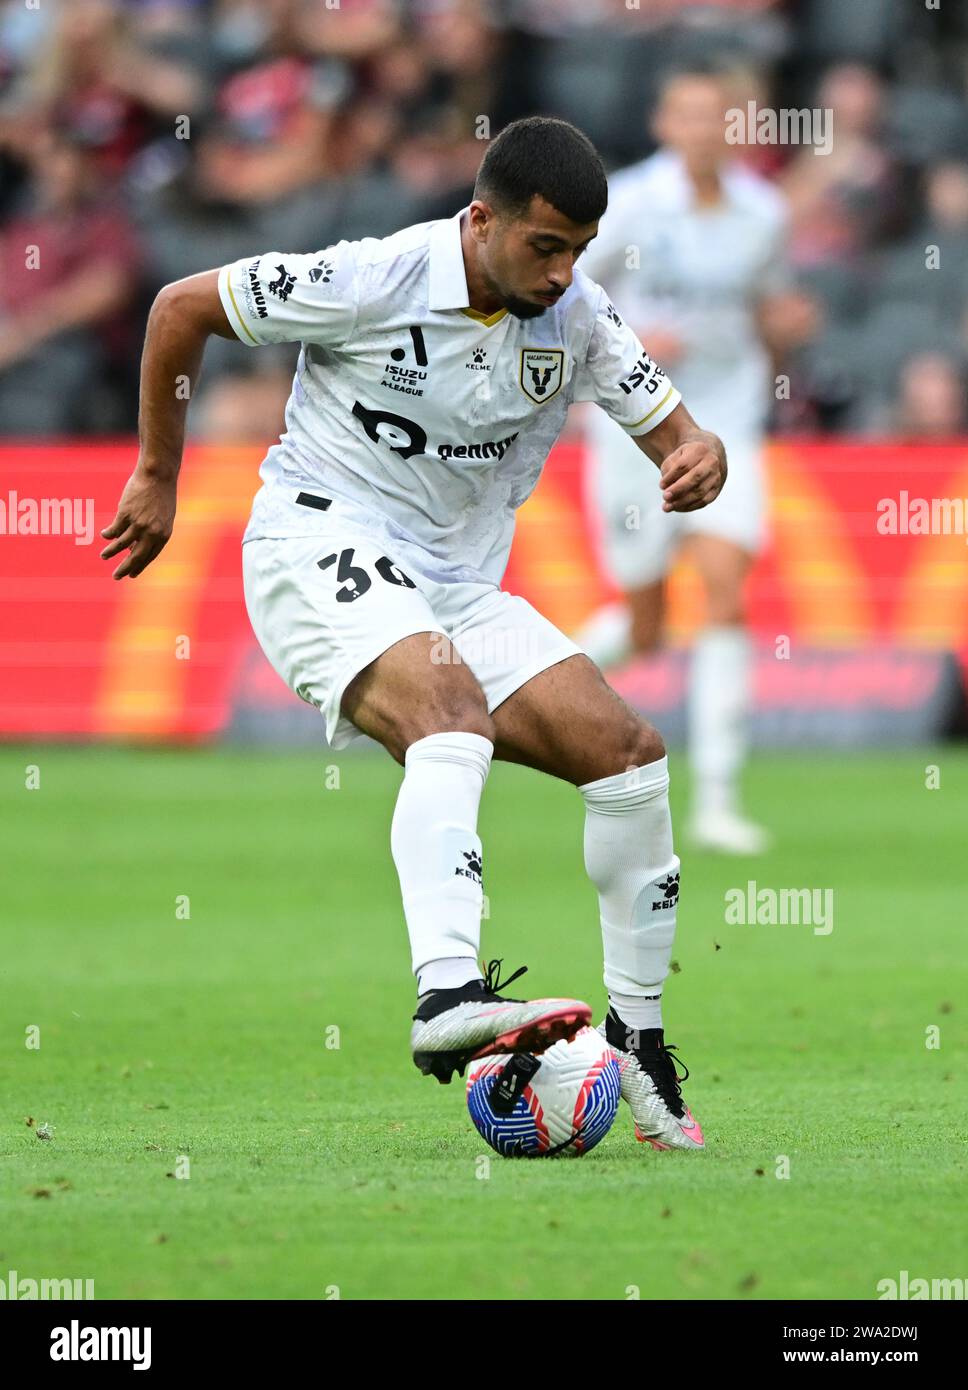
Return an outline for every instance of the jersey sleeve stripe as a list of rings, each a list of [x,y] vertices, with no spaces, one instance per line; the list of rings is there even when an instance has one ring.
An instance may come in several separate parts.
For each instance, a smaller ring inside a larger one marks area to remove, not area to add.
[[[658,404],[640,420],[624,427],[629,431],[639,428],[654,416],[657,412],[663,408],[677,388],[670,385],[666,393]]]
[[[258,339],[251,333],[241,314],[232,288],[230,276],[231,272],[230,267],[224,267],[220,273],[219,282],[219,289],[224,291],[221,295],[224,308],[229,309],[226,300],[226,292],[239,324],[231,324],[239,337],[244,333],[253,345],[259,345]]]

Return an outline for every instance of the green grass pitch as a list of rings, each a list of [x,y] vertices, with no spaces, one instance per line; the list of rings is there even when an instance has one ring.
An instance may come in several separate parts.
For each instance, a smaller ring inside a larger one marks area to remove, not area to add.
[[[758,759],[748,774],[749,806],[777,830],[779,848],[760,861],[684,856],[676,974],[667,987],[666,1032],[693,1071],[685,1094],[708,1135],[705,1155],[656,1153],[634,1141],[626,1107],[600,1148],[583,1160],[505,1161],[490,1153],[471,1126],[460,1085],[444,1088],[414,1070],[406,1046],[414,994],[388,834],[399,769],[382,755],[44,747],[0,750],[3,927],[0,978],[0,1276],[94,1278],[96,1298],[629,1298],[875,1298],[880,1278],[964,1277],[968,1194],[965,1141],[965,827],[968,822],[968,756],[958,748]],[[581,866],[582,803],[574,790],[524,769],[495,765],[481,817],[489,904],[483,953],[531,968],[523,984],[533,994],[569,992],[603,1005],[596,899]],[[832,889],[833,932],[821,937],[808,926],[727,925],[723,894],[753,878],[759,886]],[[926,764],[940,766],[941,788],[925,789]],[[681,807],[682,758],[674,761],[674,803]],[[25,788],[27,764],[40,767],[40,788]]]

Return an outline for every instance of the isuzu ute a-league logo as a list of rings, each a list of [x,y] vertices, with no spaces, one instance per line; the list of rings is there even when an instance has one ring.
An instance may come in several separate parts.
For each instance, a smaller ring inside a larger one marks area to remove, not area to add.
[[[408,353],[406,348],[397,346],[390,351],[389,356],[391,360],[385,364],[381,386],[416,396],[423,396],[424,386],[416,384],[427,380],[429,361],[422,329],[418,326],[412,326],[410,330],[412,345],[411,349],[416,367],[396,365],[406,362]]]
[[[564,351],[560,349],[523,349],[521,355],[520,384],[526,395],[537,404],[543,404],[557,393],[561,388],[564,372]]]
[[[479,885],[482,885],[482,856],[476,851],[461,852],[466,864],[455,868],[455,875],[467,877]]]

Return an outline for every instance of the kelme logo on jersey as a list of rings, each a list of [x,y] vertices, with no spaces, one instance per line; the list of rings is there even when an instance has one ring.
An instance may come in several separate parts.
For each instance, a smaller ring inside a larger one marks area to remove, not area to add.
[[[520,384],[526,395],[537,404],[543,404],[560,390],[564,375],[564,351],[560,349],[523,349],[521,355]]]

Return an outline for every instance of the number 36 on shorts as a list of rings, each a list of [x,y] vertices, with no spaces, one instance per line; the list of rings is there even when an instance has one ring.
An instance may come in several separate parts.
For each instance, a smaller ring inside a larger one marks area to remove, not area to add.
[[[347,547],[338,552],[334,552],[317,561],[318,568],[325,571],[336,565],[335,578],[340,587],[336,591],[336,602],[350,603],[366,594],[372,586],[373,580],[367,568],[355,563],[356,547]],[[373,561],[373,569],[378,577],[387,583],[412,589],[416,587],[414,581],[406,574],[385,554]]]

